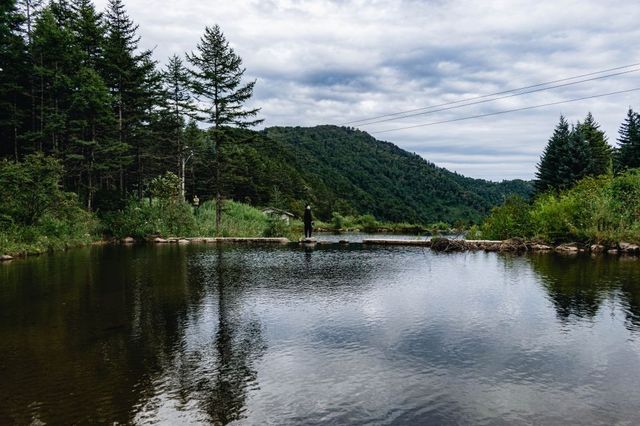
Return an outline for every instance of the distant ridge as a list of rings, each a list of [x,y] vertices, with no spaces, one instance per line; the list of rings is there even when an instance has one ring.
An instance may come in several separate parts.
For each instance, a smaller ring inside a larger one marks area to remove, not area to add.
[[[275,205],[293,212],[301,211],[304,202],[312,202],[317,217],[329,219],[333,211],[343,214],[371,214],[380,220],[429,224],[442,221],[452,224],[456,222],[478,222],[495,206],[501,204],[506,197],[515,194],[527,197],[532,193],[532,183],[521,180],[504,181],[499,183],[465,177],[437,166],[416,154],[408,152],[391,143],[377,140],[366,132],[346,127],[325,125],[313,127],[271,127],[259,132],[256,136],[260,139],[256,143],[240,147],[232,155],[238,165],[233,171],[229,192],[236,199],[264,205]],[[250,182],[256,187],[247,194]]]

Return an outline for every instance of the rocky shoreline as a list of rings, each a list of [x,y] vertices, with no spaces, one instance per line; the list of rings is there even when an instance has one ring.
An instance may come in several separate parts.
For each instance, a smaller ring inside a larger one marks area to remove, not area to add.
[[[489,252],[515,252],[519,253],[528,252],[556,252],[568,254],[589,253],[600,254],[605,253],[613,255],[617,254],[636,255],[640,255],[640,245],[626,242],[621,242],[614,244],[607,245],[601,244],[592,244],[588,245],[577,243],[567,243],[556,245],[550,245],[542,242],[528,241],[516,238],[502,241],[498,240],[455,240],[444,238],[435,238],[429,241],[425,241],[425,245],[436,251],[448,252],[481,250]]]
[[[592,244],[568,243],[557,245],[552,245],[541,242],[529,241],[517,238],[506,240],[474,240],[452,239],[437,237],[430,240],[420,239],[365,239],[360,243],[349,242],[348,240],[332,241],[327,241],[311,239],[298,241],[292,241],[286,238],[244,237],[192,237],[188,238],[178,237],[156,237],[143,240],[136,240],[130,236],[120,240],[104,241],[96,241],[91,245],[100,245],[112,243],[126,245],[139,243],[187,245],[192,243],[209,244],[225,244],[223,243],[250,245],[287,245],[294,244],[327,246],[332,245],[352,245],[356,244],[384,246],[415,246],[426,247],[439,252],[452,252],[475,251],[520,253],[547,253],[554,252],[566,254],[577,254],[581,253],[640,256],[640,245],[634,243],[622,242],[607,245],[601,244]],[[0,262],[10,261],[14,259],[43,254],[44,253],[20,253],[13,255],[5,254],[0,256]]]

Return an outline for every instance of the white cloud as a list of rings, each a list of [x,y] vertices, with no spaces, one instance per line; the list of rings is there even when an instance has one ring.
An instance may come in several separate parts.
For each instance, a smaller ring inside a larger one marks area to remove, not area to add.
[[[155,48],[156,58],[162,62],[171,54],[193,50],[206,25],[218,23],[244,61],[249,78],[258,78],[254,103],[262,108],[266,126],[336,124],[392,112],[407,110],[633,63],[640,57],[638,18],[640,14],[636,1],[512,0],[465,1],[263,0],[205,1],[201,0],[167,1],[130,0],[125,3],[130,15],[140,26],[143,47]],[[493,179],[533,177],[538,158],[561,112],[574,122],[591,110],[613,142],[629,105],[640,109],[637,93],[597,99],[500,116],[387,133],[379,136],[466,175]],[[539,104],[640,86],[637,73],[437,114],[363,128],[369,130],[398,127]],[[494,162],[479,159],[478,152],[494,149]],[[106,6],[106,0],[97,0],[99,10]],[[446,146],[456,147],[447,156]],[[500,149],[510,152],[502,157]]]

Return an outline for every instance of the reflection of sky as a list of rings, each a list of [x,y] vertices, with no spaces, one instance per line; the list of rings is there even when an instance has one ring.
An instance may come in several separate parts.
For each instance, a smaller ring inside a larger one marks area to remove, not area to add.
[[[225,264],[242,283],[223,283],[234,288],[226,299],[234,328],[241,331],[248,323],[259,323],[266,351],[250,359],[251,368],[257,372],[257,383],[250,383],[246,401],[248,422],[298,423],[413,422],[420,420],[441,423],[607,423],[617,420],[640,419],[634,402],[640,398],[640,346],[637,336],[626,329],[620,301],[613,294],[593,317],[558,321],[554,307],[527,257],[505,257],[487,253],[436,254],[417,248],[293,251],[231,250],[225,254]],[[172,369],[163,373],[178,380],[181,358],[190,359],[200,374],[213,374],[216,367],[215,339],[218,318],[215,277],[211,274],[208,294],[185,326],[185,341],[180,355],[168,362]],[[161,379],[156,398],[164,404],[158,415],[171,406],[166,395],[174,386]],[[216,263],[214,251],[201,253],[196,261],[209,266]],[[181,410],[196,409],[188,402]],[[168,418],[180,418],[179,411]]]

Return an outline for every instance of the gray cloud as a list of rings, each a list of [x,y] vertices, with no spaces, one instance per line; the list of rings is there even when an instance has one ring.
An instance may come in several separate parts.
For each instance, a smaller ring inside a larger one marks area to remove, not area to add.
[[[334,124],[461,99],[636,62],[640,56],[639,9],[635,1],[515,0],[462,1],[266,0],[207,1],[185,0],[179,2],[130,0],[126,2],[129,14],[140,26],[143,47],[155,48],[156,58],[163,63],[169,55],[193,50],[206,25],[218,23],[245,63],[248,78],[258,79],[253,104],[261,107],[266,126]],[[380,134],[378,138],[387,140],[441,165],[469,176],[493,179],[533,177],[537,160],[561,112],[571,121],[581,120],[590,110],[614,143],[619,125],[630,105],[639,108],[638,93],[591,100],[505,115]],[[360,127],[367,131],[384,130],[603,93],[640,86],[637,73],[613,78],[390,123]],[[103,9],[107,0],[97,0],[97,6]]]

